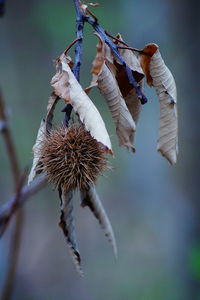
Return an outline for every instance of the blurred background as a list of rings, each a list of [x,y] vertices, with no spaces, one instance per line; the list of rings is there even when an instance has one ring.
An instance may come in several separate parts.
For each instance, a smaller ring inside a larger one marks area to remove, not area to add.
[[[77,237],[85,275],[83,279],[76,274],[62,232],[58,226],[59,216],[59,201],[58,194],[50,185],[26,202],[21,248],[13,295],[14,300],[49,300],[53,299],[86,300],[135,300],[189,300],[200,299],[200,215],[199,184],[200,174],[199,151],[200,144],[199,125],[199,112],[200,105],[198,87],[200,25],[198,21],[199,17],[199,3],[195,1],[180,0],[172,1],[157,0],[145,1],[130,0],[106,1],[100,0],[100,8],[92,9],[99,19],[100,24],[113,35],[120,32],[127,43],[134,47],[141,48],[147,43],[154,42],[159,45],[163,58],[175,77],[178,91],[179,129],[179,151],[178,162],[173,168],[155,151],[159,127],[159,105],[154,91],[146,86],[146,95],[149,100],[143,108],[136,136],[136,154],[130,154],[124,148],[119,148],[112,120],[104,101],[97,91],[92,91],[91,97],[103,116],[112,141],[115,158],[110,160],[114,170],[98,181],[97,189],[112,223],[118,246],[118,262],[114,260],[111,248],[94,218],[88,209],[81,209],[78,194],[74,199]],[[0,85],[10,112],[11,126],[22,170],[28,163],[31,167],[32,149],[40,122],[46,112],[46,107],[51,88],[49,83],[55,72],[54,59],[75,39],[75,14],[72,0],[37,0],[31,1],[8,1],[5,16],[0,19]],[[96,38],[91,27],[86,23],[81,81],[84,87],[88,86],[91,78],[90,71],[91,65],[96,49]],[[2,137],[0,135],[0,204],[5,203],[13,193],[10,167]],[[10,225],[0,242],[0,291],[2,291],[8,265],[11,237],[14,221]],[[56,118],[58,123],[63,117],[60,104],[57,108]],[[73,56],[73,49],[69,52]]]

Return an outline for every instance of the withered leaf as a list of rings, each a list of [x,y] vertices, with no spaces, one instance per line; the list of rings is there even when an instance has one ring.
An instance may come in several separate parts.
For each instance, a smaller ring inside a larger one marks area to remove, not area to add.
[[[119,139],[120,144],[128,148],[133,149],[132,145],[134,132],[135,132],[135,123],[130,113],[122,96],[116,80],[114,75],[115,71],[115,67],[113,62],[113,58],[109,48],[98,36],[99,40],[97,47],[97,54],[93,64],[92,72],[93,76],[91,84],[88,90],[92,87],[97,86],[107,102],[111,114],[116,126],[116,132]]]
[[[63,231],[64,234],[66,238],[67,243],[69,247],[69,249],[72,255],[73,262],[79,274],[82,276],[83,274],[81,267],[81,260],[79,251],[78,251],[76,239],[74,225],[73,204],[72,197],[74,192],[70,191],[65,191],[62,187],[59,191],[60,195],[61,205],[61,210],[60,221],[59,225]]]
[[[65,100],[65,102],[71,104],[79,116],[81,121],[82,121],[86,128],[95,139],[105,146],[108,152],[111,152],[111,144],[110,139],[108,134],[103,120],[100,114],[95,106],[76,79],[73,73],[70,68],[69,64],[71,60],[69,56],[65,56],[63,53],[57,60],[57,71],[56,75],[52,78],[51,83],[52,86],[56,95]]]
[[[159,51],[159,47],[155,44],[149,44],[142,50],[148,54],[148,55],[141,54],[140,56],[141,64],[146,75],[148,84],[155,87],[157,95],[159,99],[160,105],[160,131],[158,140],[157,149],[172,165],[176,163],[178,151],[178,129],[177,106],[177,98],[176,85],[173,76],[168,68],[165,64],[163,60]]]
[[[45,118],[45,120],[42,120],[39,128],[37,136],[36,141],[33,147],[33,152],[34,156],[32,166],[28,179],[28,184],[30,184],[33,180],[38,172],[37,171],[40,161],[39,150],[38,152],[41,143],[43,140],[47,132],[51,130],[52,126],[52,121],[54,116],[54,112],[56,105],[59,100],[59,97],[53,93],[52,93],[49,98],[48,104],[47,107],[47,114]]]
[[[136,124],[138,123],[139,118],[142,107],[141,101],[140,101],[134,88],[129,91],[129,92],[124,98],[127,106],[130,112],[132,117]],[[144,90],[144,79],[141,79],[143,80],[139,83],[141,91],[143,92]]]
[[[138,97],[136,92],[132,85],[128,81],[126,72],[125,72],[123,67],[119,62],[115,62],[116,70],[116,77],[120,90],[121,91],[127,106],[136,124],[137,124],[141,110],[142,107],[141,102]],[[141,67],[140,62],[138,58],[134,53],[134,52],[128,49],[119,49],[119,53],[123,58],[132,71],[135,79],[139,84],[141,89],[143,93],[144,91],[144,73]],[[123,41],[122,36],[118,33],[117,38],[122,41]],[[116,44],[120,46],[122,44],[116,40]]]
[[[128,49],[120,49],[119,47],[119,52],[122,57],[125,61],[126,63],[132,71],[133,75],[135,79],[139,84],[144,77],[144,73],[141,67],[139,60],[135,54],[131,51]],[[125,72],[124,68],[120,62],[115,58],[114,62],[116,67],[116,78],[121,92],[124,98],[134,89],[132,85],[129,82],[126,71]],[[118,38],[116,39],[123,41],[122,37],[119,33],[116,37]],[[120,42],[116,41],[115,43],[120,46],[122,45]]]
[[[40,146],[42,140],[44,139],[45,135],[45,120],[42,120],[38,131],[36,141],[32,149],[33,149],[33,154],[34,156],[32,166],[30,173],[28,177],[28,185],[32,182],[35,177],[37,173],[37,168],[39,164],[40,160],[39,152],[38,150]]]
[[[60,98],[53,92],[52,92],[49,98],[47,108],[47,114],[45,120],[45,128],[46,132],[50,131],[52,127],[52,123],[54,115],[54,112],[56,105]]]
[[[96,217],[105,233],[105,234],[112,246],[115,258],[117,257],[117,248],[115,238],[111,224],[97,193],[94,185],[91,185],[88,190],[82,190],[81,192],[81,196],[82,204],[81,202],[82,207],[88,206],[93,213],[95,217]]]

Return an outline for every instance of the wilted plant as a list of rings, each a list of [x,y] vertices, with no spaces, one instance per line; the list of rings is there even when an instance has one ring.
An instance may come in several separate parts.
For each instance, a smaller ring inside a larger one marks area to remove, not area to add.
[[[124,146],[134,152],[134,136],[142,105],[148,101],[144,95],[144,80],[145,76],[149,85],[155,87],[160,103],[160,134],[158,140],[157,150],[173,165],[176,161],[178,149],[177,144],[177,122],[176,89],[175,83],[171,73],[164,63],[156,44],[150,44],[139,50],[131,47],[124,42],[120,34],[112,36],[101,27],[93,13],[88,9],[88,5],[95,7],[96,5],[91,3],[87,5],[78,0],[74,0],[77,16],[77,38],[56,60],[56,73],[50,82],[53,90],[48,103],[46,117],[41,123],[34,149],[34,157],[32,169],[29,176],[29,184],[37,173],[44,172],[49,182],[53,183],[58,190],[61,201],[61,210],[60,225],[63,230],[72,253],[77,270],[81,273],[81,261],[75,238],[74,228],[72,195],[75,189],[79,189],[83,206],[88,206],[98,220],[112,244],[115,256],[117,253],[115,240],[111,225],[98,196],[95,189],[95,184],[99,175],[108,168],[106,154],[112,154],[111,143],[102,117],[88,95],[92,88],[98,87],[106,101],[116,126],[116,132],[120,145]],[[79,78],[82,53],[83,31],[85,21],[91,24],[98,39],[97,53],[92,66],[92,80],[90,86],[84,90],[79,82]],[[65,113],[64,122],[57,128],[52,127],[55,106],[61,98],[67,104],[62,111]],[[75,43],[75,62],[68,56],[68,51]],[[76,118],[71,118],[72,109],[76,114]]]

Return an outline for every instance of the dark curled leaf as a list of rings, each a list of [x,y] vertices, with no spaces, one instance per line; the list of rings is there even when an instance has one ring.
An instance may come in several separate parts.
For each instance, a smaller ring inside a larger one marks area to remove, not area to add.
[[[93,213],[95,217],[96,217],[105,233],[105,234],[112,246],[115,258],[117,258],[117,248],[115,238],[111,224],[97,193],[94,185],[91,185],[88,190],[82,190],[81,193],[81,206],[83,207],[88,206]]]
[[[72,201],[73,191],[67,191],[60,189],[59,192],[61,203],[60,202],[61,210],[60,221],[59,225],[62,229],[67,241],[68,246],[72,256],[73,262],[75,266],[78,273],[82,276],[83,274],[80,264],[81,264],[81,259],[77,246],[75,233],[74,226],[73,204]]]

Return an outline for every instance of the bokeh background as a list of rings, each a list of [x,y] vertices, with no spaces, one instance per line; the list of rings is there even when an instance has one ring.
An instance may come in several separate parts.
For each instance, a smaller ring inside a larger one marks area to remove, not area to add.
[[[118,146],[114,127],[108,110],[98,91],[92,91],[91,97],[103,116],[112,140],[115,158],[110,160],[115,170],[99,180],[97,189],[112,223],[117,240],[119,256],[116,263],[113,257],[111,249],[97,223],[87,208],[81,209],[78,195],[74,198],[77,236],[82,257],[85,276],[82,280],[75,272],[62,232],[58,226],[59,216],[59,201],[57,192],[50,187],[45,188],[26,203],[22,242],[13,296],[14,300],[49,300],[53,299],[86,300],[135,300],[189,300],[200,299],[200,207],[199,191],[200,175],[199,152],[200,143],[199,126],[199,42],[200,31],[198,2],[184,0],[168,1],[160,0],[142,1],[130,0],[106,1],[100,0],[100,8],[93,9],[103,27],[112,34],[120,32],[127,43],[141,49],[146,43],[154,42],[159,45],[163,58],[173,73],[177,83],[179,107],[179,151],[178,162],[173,168],[156,151],[159,123],[159,105],[154,91],[146,86],[146,94],[149,101],[143,108],[137,132],[135,154],[131,154]],[[19,1],[8,1],[5,16],[0,19],[0,84],[10,112],[11,127],[22,169],[31,163],[32,155],[31,150],[41,120],[45,114],[48,97],[51,91],[49,82],[55,71],[53,60],[58,56],[75,37],[75,14],[72,0],[37,0],[31,1],[21,0]],[[0,136],[0,204],[5,203],[13,193],[13,188],[7,155],[3,141]],[[86,24],[85,29],[84,48],[81,81],[85,87],[89,84],[91,63],[95,53],[96,39],[90,26]],[[8,265],[10,241],[13,221],[0,242],[0,290],[2,290]],[[57,122],[63,118],[60,105],[57,110]]]

